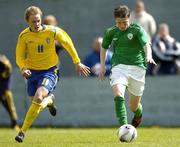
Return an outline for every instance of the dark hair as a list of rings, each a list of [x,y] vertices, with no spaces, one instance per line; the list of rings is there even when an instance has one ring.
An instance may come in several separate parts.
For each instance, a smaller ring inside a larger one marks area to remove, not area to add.
[[[114,9],[114,17],[117,18],[125,18],[130,16],[130,12],[129,8],[125,5],[121,5],[123,6],[120,6]]]

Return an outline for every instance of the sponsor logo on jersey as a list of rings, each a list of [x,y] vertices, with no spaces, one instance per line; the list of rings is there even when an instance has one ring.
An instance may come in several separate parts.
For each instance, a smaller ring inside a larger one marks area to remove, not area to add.
[[[27,42],[30,44],[35,42],[31,40]]]
[[[47,37],[46,40],[47,44],[51,43],[50,42],[50,37]]]
[[[113,42],[114,41],[118,40],[118,38],[113,38]]]
[[[133,36],[133,34],[132,33],[128,33],[127,37],[128,37],[129,40],[132,40]]]

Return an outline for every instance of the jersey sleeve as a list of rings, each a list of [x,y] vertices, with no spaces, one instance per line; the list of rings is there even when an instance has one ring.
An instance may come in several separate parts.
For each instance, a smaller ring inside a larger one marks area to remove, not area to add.
[[[108,49],[111,44],[112,39],[111,38],[110,33],[107,29],[104,34],[102,45],[102,46],[104,49]]]
[[[26,45],[23,39],[24,38],[20,36],[22,35],[19,35],[16,47],[16,63],[20,69],[21,71],[24,66],[25,68],[25,53]]]
[[[140,28],[138,32],[137,36],[142,46],[144,47],[145,44],[148,43],[148,39],[149,41],[148,36],[145,30],[141,27]]]
[[[61,44],[62,44],[62,45],[67,51],[70,55],[72,59],[74,64],[76,64],[80,62],[80,59],[77,52],[71,39],[67,33],[63,30],[59,28],[56,29],[55,39]]]

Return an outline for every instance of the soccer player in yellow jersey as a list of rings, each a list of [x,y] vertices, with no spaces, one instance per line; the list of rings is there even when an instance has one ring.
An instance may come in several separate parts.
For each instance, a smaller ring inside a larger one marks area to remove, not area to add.
[[[80,75],[82,74],[88,76],[90,72],[89,67],[82,64],[74,46],[72,41],[66,32],[61,29],[57,27],[53,26],[42,25],[41,21],[42,19],[42,11],[37,6],[31,6],[26,9],[25,14],[25,19],[29,26],[29,27],[20,33],[17,44],[16,49],[16,62],[19,67],[22,74],[27,80],[27,89],[29,97],[32,99],[32,103],[27,111],[26,116],[21,129],[17,136],[14,138],[18,142],[23,142],[24,137],[26,132],[32,124],[42,109],[47,106],[49,108],[51,115],[56,116],[56,108],[53,102],[55,96],[51,93],[55,87],[59,77],[57,65],[58,63],[58,57],[56,53],[55,46],[55,40],[62,44],[62,45],[67,51],[70,55],[77,71]]]
[[[17,120],[18,118],[16,110],[13,99],[13,94],[10,88],[11,77],[12,71],[12,66],[9,60],[5,55],[1,54],[0,55],[0,101],[7,111],[8,112],[11,119],[11,124],[13,128],[17,130],[18,128],[19,130],[19,125],[18,127]]]

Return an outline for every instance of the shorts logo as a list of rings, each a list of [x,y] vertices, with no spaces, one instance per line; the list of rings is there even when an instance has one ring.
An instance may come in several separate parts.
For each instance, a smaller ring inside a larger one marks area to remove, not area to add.
[[[50,37],[47,37],[46,40],[47,44],[51,43],[50,42]]]
[[[42,85],[48,85],[49,83],[49,79],[45,78],[44,78],[42,82]]]
[[[132,40],[133,36],[132,32],[131,34],[130,32],[127,36],[129,40]]]

